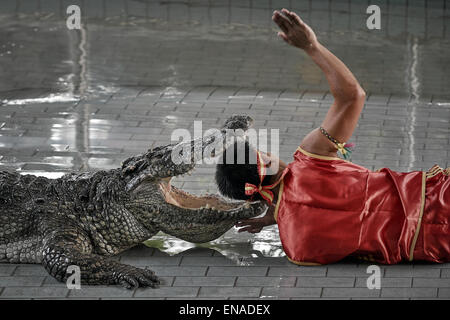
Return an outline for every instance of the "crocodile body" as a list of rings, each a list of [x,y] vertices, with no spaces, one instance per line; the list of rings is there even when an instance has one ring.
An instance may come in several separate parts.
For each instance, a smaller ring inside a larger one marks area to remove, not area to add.
[[[175,165],[170,156],[176,147],[184,147],[182,143],[158,147],[124,161],[121,168],[105,171],[66,174],[57,180],[29,175],[21,175],[14,172],[0,171],[0,263],[41,263],[51,275],[60,281],[66,281],[69,276],[66,269],[73,264],[81,269],[81,284],[118,284],[128,288],[140,286],[158,286],[159,280],[152,271],[120,263],[110,257],[139,244],[161,231],[191,242],[206,242],[217,238],[228,230],[239,220],[259,215],[267,208],[261,202],[245,203],[229,203],[214,195],[196,197],[170,186],[170,178],[191,171],[195,163],[194,158],[215,140],[215,136],[186,142],[184,146],[192,150],[190,162]],[[251,118],[234,115],[223,128],[248,128]],[[168,188],[182,203],[196,203],[191,207],[178,206],[167,200]]]

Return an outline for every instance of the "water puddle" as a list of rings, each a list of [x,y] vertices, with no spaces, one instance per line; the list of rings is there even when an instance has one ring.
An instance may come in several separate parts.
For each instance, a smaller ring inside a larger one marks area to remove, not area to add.
[[[9,100],[5,98],[2,102],[3,105],[26,105],[35,104],[54,103],[58,103],[75,102],[79,101],[79,97],[75,96],[71,94],[63,93],[59,94],[51,94],[45,97],[36,98],[16,99]]]
[[[145,242],[148,247],[155,248],[169,255],[176,255],[193,248],[205,248],[217,251],[221,255],[226,257],[234,262],[238,265],[247,265],[250,263],[244,258],[268,257],[281,257],[285,256],[278,233],[278,230],[276,226],[267,227],[258,234],[240,233],[234,228],[230,230],[218,239],[207,243],[199,244],[192,243],[182,240],[176,238],[161,232]]]

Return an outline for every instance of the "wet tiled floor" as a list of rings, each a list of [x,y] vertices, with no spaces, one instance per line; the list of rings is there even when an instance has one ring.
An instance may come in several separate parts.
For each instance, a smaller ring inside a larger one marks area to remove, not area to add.
[[[194,121],[202,121],[203,129],[218,127],[233,113],[247,113],[255,119],[255,128],[279,129],[281,158],[288,162],[303,136],[320,124],[331,103],[324,78],[305,56],[276,38],[270,20],[272,10],[283,6],[299,10],[317,31],[320,40],[348,64],[369,94],[358,126],[351,141],[357,143],[352,161],[373,170],[383,167],[401,171],[426,170],[435,164],[450,167],[450,82],[449,78],[450,42],[449,1],[409,1],[408,6],[379,1],[384,17],[381,30],[369,31],[365,26],[366,6],[357,1],[218,1],[211,4],[207,1],[70,1],[80,4],[86,18],[81,31],[70,31],[65,28],[64,1],[2,1],[0,5],[0,169],[16,170],[55,178],[69,171],[109,169],[117,167],[126,158],[154,146],[170,143],[172,131],[181,128],[193,129]],[[86,287],[81,292],[71,291],[53,281],[40,266],[0,265],[0,298],[57,298],[76,297],[97,298],[309,298],[450,298],[450,264],[434,265],[411,264],[383,267],[382,290],[369,290],[365,286],[367,264],[350,262],[316,268],[296,267],[283,257],[276,226],[255,236],[237,234],[233,229],[220,240],[200,247],[162,235],[147,243],[152,247],[139,247],[119,257],[130,264],[151,266],[165,280],[162,289],[127,291],[111,288]],[[186,190],[196,193],[217,191],[212,179],[214,167],[201,164],[193,176],[177,179],[176,184]]]
[[[273,10],[285,6],[297,11],[314,28],[320,40],[338,56],[343,58],[368,92],[388,95],[394,93],[426,99],[436,96],[449,96],[450,7],[448,0],[418,1],[375,1],[381,9],[381,30],[369,30],[366,25],[367,2],[343,0],[321,1],[217,0],[157,1],[115,0],[69,1],[80,6],[82,17],[81,30],[68,30],[65,21],[68,2],[56,0],[40,1],[5,0],[0,3],[0,37],[2,41],[0,49],[0,91],[47,88],[54,92],[66,91],[76,94],[88,92],[99,93],[127,86],[197,86],[212,85],[276,89],[327,90],[327,84],[319,69],[303,54],[287,45],[276,36],[276,27],[270,19]]]

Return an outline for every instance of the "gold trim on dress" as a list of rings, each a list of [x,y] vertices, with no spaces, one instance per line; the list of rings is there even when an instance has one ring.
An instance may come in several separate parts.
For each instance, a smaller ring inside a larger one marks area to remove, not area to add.
[[[283,192],[284,186],[284,180],[282,179],[280,183],[279,189],[277,202],[274,213],[274,218],[276,222],[277,220],[277,218],[279,207],[281,200]]]
[[[448,167],[445,169],[441,168],[439,165],[435,164],[426,172],[427,179],[431,178],[439,174],[439,173],[443,173],[445,175],[450,175],[450,167]]]
[[[350,162],[349,161],[338,157],[334,157],[319,155],[311,153],[305,150],[299,146],[297,149],[297,150],[310,157],[325,160],[341,160],[346,162]]]
[[[444,173],[444,169],[439,166],[440,165],[434,164],[426,173],[426,175],[427,179],[431,178],[442,172],[443,173]]]
[[[303,262],[292,260],[291,258],[287,257],[288,260],[293,263],[301,266],[318,266],[322,265],[320,263],[310,262]]]
[[[421,227],[422,220],[425,203],[425,196],[426,176],[426,172],[422,172],[422,183],[421,200],[421,204],[419,216],[417,224],[417,226],[413,239],[410,249],[410,256],[409,261],[413,261],[414,256],[413,255],[416,244],[419,234]]]

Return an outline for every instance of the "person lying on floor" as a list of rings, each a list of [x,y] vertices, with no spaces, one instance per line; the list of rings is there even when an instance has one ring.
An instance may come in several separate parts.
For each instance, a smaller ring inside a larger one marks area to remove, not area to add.
[[[318,41],[312,29],[293,12],[284,9],[274,13],[272,18],[282,31],[277,34],[290,45],[304,50],[321,69],[327,78],[334,101],[320,127],[313,130],[304,137],[295,153],[293,162],[287,165],[273,155],[259,151],[246,142],[237,142],[234,147],[240,149],[239,143],[245,143],[246,163],[242,164],[226,163],[228,149],[224,151],[222,164],[217,164],[216,181],[222,194],[235,199],[260,200],[266,201],[270,207],[264,217],[238,221],[239,232],[259,233],[263,227],[277,223],[283,248],[290,261],[302,265],[326,264],[336,262],[348,256],[354,256],[367,260],[388,264],[393,264],[401,261],[424,260],[440,263],[450,261],[450,168],[444,169],[435,164],[429,171],[397,172],[385,167],[374,172],[349,161],[350,146],[344,143],[352,136],[364,104],[365,93],[349,69]],[[271,172],[268,167],[277,167],[277,171]]]

